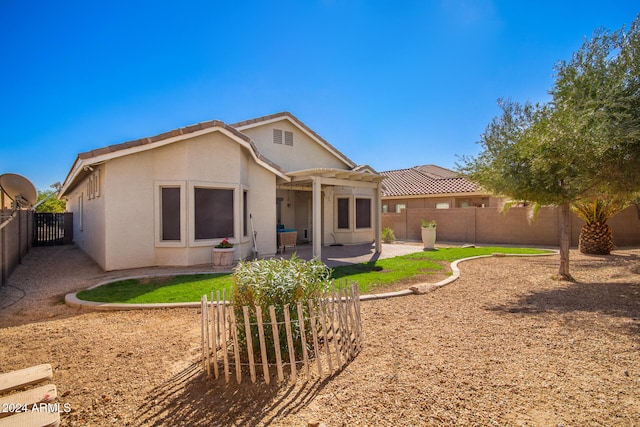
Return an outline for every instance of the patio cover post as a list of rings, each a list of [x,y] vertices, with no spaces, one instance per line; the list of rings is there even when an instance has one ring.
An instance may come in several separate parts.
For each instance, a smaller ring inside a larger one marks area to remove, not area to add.
[[[314,257],[321,259],[322,230],[321,223],[322,219],[321,208],[321,181],[319,177],[312,177],[312,213],[313,237],[312,253]]]

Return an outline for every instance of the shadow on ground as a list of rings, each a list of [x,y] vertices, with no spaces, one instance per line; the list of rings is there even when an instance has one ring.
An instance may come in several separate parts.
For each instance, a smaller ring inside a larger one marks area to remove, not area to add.
[[[259,380],[254,385],[246,376],[239,385],[233,377],[227,385],[224,378],[208,380],[199,363],[194,363],[151,393],[138,411],[141,415],[138,425],[145,426],[186,425],[192,426],[233,425],[255,425],[259,423],[264,426],[268,426],[281,417],[295,413],[310,403],[326,385],[332,377],[304,382],[300,380],[291,386],[287,378],[280,385],[275,381],[268,385]]]
[[[523,296],[515,302],[487,307],[487,309],[499,312],[525,314],[530,314],[534,315],[552,312],[563,314],[580,311],[599,313],[610,316],[627,318],[633,320],[630,332],[640,335],[640,283],[627,282],[623,283],[568,283],[566,287],[546,291],[534,292]]]

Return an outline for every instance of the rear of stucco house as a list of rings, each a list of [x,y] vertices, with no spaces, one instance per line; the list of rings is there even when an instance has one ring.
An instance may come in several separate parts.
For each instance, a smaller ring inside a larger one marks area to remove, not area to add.
[[[319,253],[321,246],[336,241],[346,244],[379,241],[380,183],[382,177],[369,167],[359,167],[290,113],[280,113],[229,125],[216,120],[178,129],[148,138],[144,138],[79,154],[64,183],[61,197],[67,200],[67,209],[74,213],[74,242],[106,271],[151,266],[191,266],[211,263],[211,248],[227,237],[235,246],[235,259],[243,259],[254,255],[253,230],[256,230],[256,246],[260,257],[269,257],[277,252],[277,224],[297,231],[298,239],[314,242],[314,251]],[[338,211],[338,206],[345,206],[347,200],[346,210]],[[368,219],[364,223],[355,216]]]

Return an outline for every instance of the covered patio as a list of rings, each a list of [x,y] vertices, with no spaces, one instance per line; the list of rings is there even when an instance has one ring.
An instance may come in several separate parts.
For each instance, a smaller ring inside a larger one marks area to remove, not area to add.
[[[374,253],[381,253],[381,183],[384,178],[367,166],[350,170],[323,168],[307,169],[288,173],[289,182],[280,182],[278,186],[278,213],[277,218],[279,226],[293,224],[296,230],[303,230],[302,235],[298,237],[298,242],[309,242],[312,256],[323,259],[323,252],[334,245],[360,246],[365,242],[373,242]],[[286,205],[286,209],[282,207],[286,198]],[[292,207],[291,200],[295,201]]]

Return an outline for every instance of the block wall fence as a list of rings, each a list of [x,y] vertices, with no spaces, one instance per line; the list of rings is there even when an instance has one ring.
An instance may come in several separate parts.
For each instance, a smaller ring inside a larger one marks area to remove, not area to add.
[[[502,213],[496,208],[469,207],[465,208],[436,209],[430,208],[407,208],[398,213],[382,213],[382,228],[390,227],[398,240],[421,241],[421,219],[437,221],[437,242],[444,242],[474,244],[496,244],[546,246],[559,246],[559,231],[560,209],[552,207],[541,208],[535,222],[529,223],[529,209],[521,207],[513,207],[506,213]],[[612,229],[616,247],[640,246],[640,208],[632,206],[619,213],[607,222]],[[584,222],[573,213],[570,224],[571,245],[577,247],[579,234]]]
[[[29,210],[18,210],[13,213],[5,210],[2,214],[3,221],[0,225],[0,287],[6,284],[7,280],[18,264],[22,263],[23,259],[32,247],[33,212]]]

